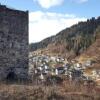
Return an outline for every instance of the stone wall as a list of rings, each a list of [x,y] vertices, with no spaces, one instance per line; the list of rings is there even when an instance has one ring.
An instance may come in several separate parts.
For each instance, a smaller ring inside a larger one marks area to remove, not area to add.
[[[17,77],[24,78],[27,76],[28,66],[28,11],[21,11],[8,8],[6,6],[0,5],[0,80],[3,79],[5,79],[10,72],[14,72],[17,76]]]

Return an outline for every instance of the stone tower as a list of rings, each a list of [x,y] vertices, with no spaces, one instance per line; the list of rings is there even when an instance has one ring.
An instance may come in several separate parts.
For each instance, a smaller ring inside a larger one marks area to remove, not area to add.
[[[27,77],[28,65],[28,11],[21,11],[9,8],[4,5],[0,5],[0,80],[5,79],[10,75],[11,77],[11,73],[13,78],[14,76],[14,75],[18,78],[25,78]]]

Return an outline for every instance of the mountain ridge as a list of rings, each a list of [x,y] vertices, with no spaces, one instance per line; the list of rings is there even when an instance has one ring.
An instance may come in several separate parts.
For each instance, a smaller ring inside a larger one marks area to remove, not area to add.
[[[51,54],[49,53],[63,55],[66,57],[71,59],[81,54],[95,42],[97,37],[96,38],[96,34],[95,32],[98,27],[99,25],[100,27],[100,17],[96,18],[96,20],[93,16],[92,18],[87,20],[88,21],[83,22],[79,22],[79,23],[74,25],[69,28],[67,28],[61,31],[57,34],[54,36],[49,37],[37,43],[33,43],[29,45],[31,46],[29,47],[31,52],[39,50],[42,52],[40,53]]]

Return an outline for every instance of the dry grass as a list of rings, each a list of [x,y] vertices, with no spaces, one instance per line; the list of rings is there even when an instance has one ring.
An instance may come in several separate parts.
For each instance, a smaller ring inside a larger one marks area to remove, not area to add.
[[[36,85],[38,86],[34,85],[30,84],[31,85],[13,84],[5,84],[1,83],[0,86],[0,100],[100,100],[100,87],[98,87],[86,85],[85,86],[80,83],[68,81],[64,81],[63,83],[59,85],[48,86],[40,85]]]

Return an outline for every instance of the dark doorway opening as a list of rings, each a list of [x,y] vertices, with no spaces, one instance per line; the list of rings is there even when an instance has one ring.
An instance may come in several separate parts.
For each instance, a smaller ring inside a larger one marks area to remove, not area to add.
[[[17,75],[13,72],[9,72],[6,78],[7,80],[12,82],[13,81],[17,80]]]

